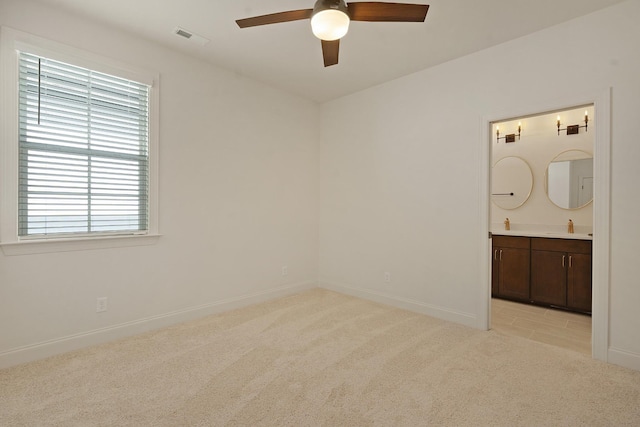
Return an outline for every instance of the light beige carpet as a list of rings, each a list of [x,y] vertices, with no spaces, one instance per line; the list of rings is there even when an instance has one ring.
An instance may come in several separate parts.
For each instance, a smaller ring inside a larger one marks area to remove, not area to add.
[[[640,372],[601,363],[581,354],[494,332],[484,332],[328,291],[317,289],[287,298],[242,309],[115,342],[0,371],[0,426],[208,426],[231,425],[254,426],[420,426],[424,425],[465,426],[636,426],[640,425]]]

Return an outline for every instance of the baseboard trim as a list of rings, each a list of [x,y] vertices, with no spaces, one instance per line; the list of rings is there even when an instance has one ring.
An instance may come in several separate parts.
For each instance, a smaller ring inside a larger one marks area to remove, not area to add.
[[[174,325],[206,316],[223,312],[299,293],[317,287],[315,282],[302,282],[293,285],[289,285],[218,301],[154,316],[67,336],[8,350],[0,353],[0,369],[6,368],[87,347],[131,336],[152,330]]]
[[[608,353],[608,357],[607,362],[635,370],[640,371],[640,354],[626,351],[615,348],[609,348]]]
[[[476,316],[472,314],[456,311],[448,308],[436,306],[419,301],[395,296],[376,291],[356,287],[344,284],[320,280],[318,283],[318,287],[388,305],[427,315],[478,329],[478,324]]]

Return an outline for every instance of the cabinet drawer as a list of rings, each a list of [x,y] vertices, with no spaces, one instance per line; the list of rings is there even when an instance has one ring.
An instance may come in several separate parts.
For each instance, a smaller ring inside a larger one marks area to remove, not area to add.
[[[531,238],[531,250],[537,250],[579,253],[590,254],[592,249],[592,241],[588,240],[557,239],[551,238]]]
[[[508,236],[498,236],[494,235],[492,238],[493,242],[493,246],[525,249],[530,249],[530,237]]]

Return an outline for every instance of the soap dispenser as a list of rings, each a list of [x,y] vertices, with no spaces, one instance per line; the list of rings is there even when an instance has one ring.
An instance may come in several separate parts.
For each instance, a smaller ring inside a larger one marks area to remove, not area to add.
[[[510,230],[510,222],[509,218],[505,218],[507,219],[504,221],[505,230]]]
[[[569,219],[568,224],[568,230],[567,230],[569,234],[573,234],[574,232],[574,225],[571,219]]]

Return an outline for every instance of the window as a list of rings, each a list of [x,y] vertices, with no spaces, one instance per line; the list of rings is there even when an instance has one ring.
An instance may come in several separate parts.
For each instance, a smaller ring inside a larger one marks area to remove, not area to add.
[[[148,217],[148,86],[143,84],[20,51],[19,56],[19,166],[18,235],[24,237],[44,237],[59,235],[147,231]]]
[[[0,249],[7,255],[13,255],[155,244],[158,238],[157,219],[157,183],[158,75],[144,70],[49,40],[2,26],[0,30]]]

